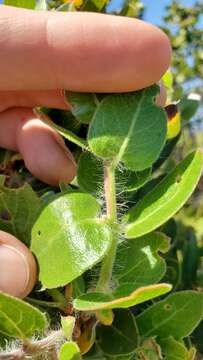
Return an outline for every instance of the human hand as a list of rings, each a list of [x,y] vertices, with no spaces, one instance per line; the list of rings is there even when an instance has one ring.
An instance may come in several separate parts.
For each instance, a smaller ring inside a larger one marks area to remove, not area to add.
[[[38,119],[32,109],[36,106],[42,106],[61,109],[69,109],[62,95],[62,89],[87,92],[121,92],[137,90],[150,85],[158,81],[169,66],[170,58],[170,47],[168,39],[158,28],[139,20],[99,14],[87,13],[75,13],[37,12],[4,6],[0,6],[0,47],[1,51],[0,68],[0,146],[7,149],[18,151],[22,154],[26,166],[34,176],[51,185],[56,185],[61,181],[70,182],[76,174],[76,165],[73,157],[69,150],[65,149],[63,141],[54,131]],[[10,234],[0,232],[0,290],[22,297],[28,295],[36,280],[36,267],[34,262],[29,260],[30,252],[20,242],[10,241]],[[165,97],[162,93],[158,100],[159,104],[163,105]],[[19,261],[22,254],[25,262]],[[12,272],[9,264],[12,257]],[[13,273],[17,280],[13,282]],[[12,252],[17,247],[18,251]]]

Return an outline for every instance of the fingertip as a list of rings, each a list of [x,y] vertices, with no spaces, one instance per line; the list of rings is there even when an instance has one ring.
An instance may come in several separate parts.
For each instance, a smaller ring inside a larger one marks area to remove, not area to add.
[[[73,157],[70,151],[63,144],[63,140],[49,127],[40,120],[33,117],[28,120],[18,129],[17,136],[17,146],[24,159],[26,166],[33,175],[44,182],[53,186],[57,186],[61,182],[71,182],[76,173],[76,165]]]

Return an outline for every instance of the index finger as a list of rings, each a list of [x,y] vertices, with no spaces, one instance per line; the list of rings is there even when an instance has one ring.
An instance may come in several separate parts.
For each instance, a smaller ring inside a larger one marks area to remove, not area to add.
[[[136,90],[150,85],[158,80],[169,66],[171,49],[168,38],[161,30],[140,20],[115,16],[90,13],[73,13],[39,12],[9,7],[0,5],[0,46],[1,50],[0,65],[0,90],[41,90],[66,89],[74,91],[103,92],[118,92]]]

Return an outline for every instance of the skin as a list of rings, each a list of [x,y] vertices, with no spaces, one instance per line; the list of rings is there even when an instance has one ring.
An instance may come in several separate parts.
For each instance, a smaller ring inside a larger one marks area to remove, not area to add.
[[[158,82],[169,66],[171,54],[171,50],[168,38],[161,30],[140,20],[92,13],[73,13],[37,12],[0,5],[0,47],[1,51],[0,64],[0,147],[21,152],[26,165],[32,174],[50,185],[56,185],[61,181],[71,182],[76,173],[76,165],[73,157],[69,150],[65,148],[63,141],[56,133],[37,118],[32,109],[36,106],[43,106],[62,109],[68,109],[69,105],[65,103],[62,94],[62,89],[85,92],[119,92],[134,91]],[[10,243],[10,235],[1,234],[4,238],[4,247],[0,244],[1,271],[0,284],[0,289],[20,297],[27,295],[31,290],[36,280],[35,271],[35,265],[29,266],[30,253],[28,249],[20,248],[18,239]],[[26,284],[23,267],[20,263],[21,255],[21,251],[28,264],[29,288]],[[16,279],[15,283],[8,279],[8,263],[11,259]],[[161,94],[156,100],[159,105],[163,106],[165,102],[165,93],[161,85]]]

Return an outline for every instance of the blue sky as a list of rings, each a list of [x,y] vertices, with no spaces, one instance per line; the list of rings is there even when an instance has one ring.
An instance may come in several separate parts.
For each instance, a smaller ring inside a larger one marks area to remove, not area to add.
[[[167,5],[170,4],[171,0],[142,0],[143,4],[146,6],[145,13],[145,20],[150,22],[154,24],[160,25],[161,23],[161,19],[164,14],[164,10]],[[195,0],[179,0],[179,3],[181,3],[186,6],[192,6],[195,2]],[[122,4],[122,0],[113,0],[115,5],[119,5],[121,2]]]
[[[146,6],[145,15],[145,20],[146,20],[154,24],[160,25],[161,23],[161,19],[164,14],[164,10],[167,5],[172,1],[170,0],[142,0],[145,6]],[[191,6],[194,4],[195,0],[179,0],[180,3],[187,6]],[[113,0],[115,5],[120,5],[118,4],[122,2],[122,0]],[[4,2],[2,1],[4,0],[0,0],[0,3]]]

